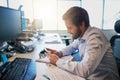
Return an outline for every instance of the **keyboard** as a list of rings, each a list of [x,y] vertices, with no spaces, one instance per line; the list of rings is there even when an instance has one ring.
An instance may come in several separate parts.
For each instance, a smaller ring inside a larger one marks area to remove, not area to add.
[[[34,80],[36,76],[36,66],[35,61],[31,60],[33,59],[23,58],[15,58],[15,60],[11,62],[8,62],[1,67],[0,70],[0,80]]]

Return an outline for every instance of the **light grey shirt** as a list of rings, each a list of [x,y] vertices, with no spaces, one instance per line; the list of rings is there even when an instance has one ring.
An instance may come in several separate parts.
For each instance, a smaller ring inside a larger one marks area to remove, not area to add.
[[[111,47],[109,42],[105,36],[101,31],[101,30],[98,29],[94,27],[88,27],[88,28],[84,34],[82,38],[79,38],[77,39],[72,43],[68,46],[66,47],[62,50],[61,50],[63,54],[63,56],[71,55],[74,50],[77,49],[79,50],[79,55],[81,59],[81,61],[79,62],[75,61],[65,60],[60,58],[56,63],[58,67],[70,72],[77,75],[81,77],[83,77],[90,80],[119,80],[118,77],[118,72],[115,62],[112,52]]]

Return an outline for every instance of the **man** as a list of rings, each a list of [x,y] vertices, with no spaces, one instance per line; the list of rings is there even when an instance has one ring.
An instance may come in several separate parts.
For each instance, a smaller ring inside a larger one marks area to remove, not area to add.
[[[72,34],[72,37],[76,40],[68,46],[63,49],[64,50],[59,51],[53,50],[48,48],[51,52],[52,53],[47,55],[50,60],[51,63],[55,65],[64,70],[68,71],[77,75],[81,77],[83,77],[90,80],[119,80],[117,68],[115,62],[110,45],[109,41],[107,39],[103,33],[98,29],[94,27],[91,27],[89,23],[89,17],[87,12],[85,9],[78,7],[71,7],[63,16],[63,20],[64,20],[67,27],[67,29],[68,33]],[[81,61],[75,61],[62,59],[61,57],[71,55],[77,48],[79,51],[79,53],[78,53],[81,59]]]

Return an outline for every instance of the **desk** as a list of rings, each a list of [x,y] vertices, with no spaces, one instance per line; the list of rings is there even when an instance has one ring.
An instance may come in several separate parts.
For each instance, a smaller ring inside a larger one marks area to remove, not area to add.
[[[50,79],[51,80],[86,80],[80,77],[70,73],[59,68],[51,64],[42,63],[38,62],[36,62],[36,70],[37,72],[35,80],[47,80],[44,76],[43,78],[43,74],[47,75]],[[58,50],[63,49],[61,48],[65,47],[65,45],[61,43],[62,44],[45,44],[41,42],[37,41],[39,42],[36,42],[36,46],[35,50],[31,53],[21,54],[17,54],[9,59],[9,61],[11,61],[15,59],[17,57],[27,58],[31,58],[31,59],[35,60],[39,58],[39,52],[45,47],[54,48],[55,49],[56,48]]]

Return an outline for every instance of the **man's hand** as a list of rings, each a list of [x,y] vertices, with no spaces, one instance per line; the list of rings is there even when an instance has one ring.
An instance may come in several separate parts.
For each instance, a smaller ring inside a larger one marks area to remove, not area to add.
[[[49,51],[51,52],[49,53],[56,54],[56,56],[58,52],[59,51],[55,50],[49,48],[45,48]]]
[[[59,58],[56,54],[46,54],[50,61],[50,63],[53,63],[51,64],[56,65],[56,63]]]
[[[50,51],[51,54],[54,54],[58,56],[58,57],[62,57],[62,52],[57,52],[59,51],[51,49],[49,48],[45,48]]]

